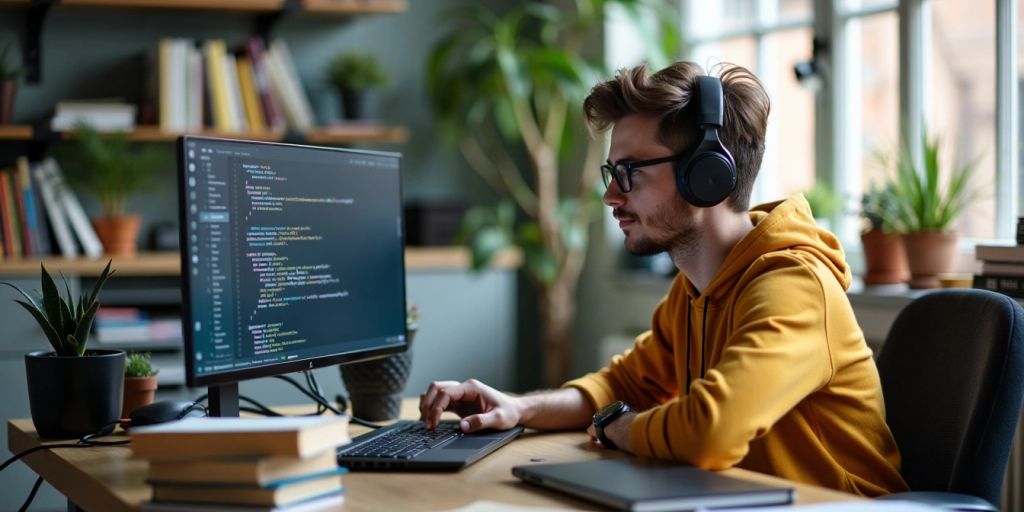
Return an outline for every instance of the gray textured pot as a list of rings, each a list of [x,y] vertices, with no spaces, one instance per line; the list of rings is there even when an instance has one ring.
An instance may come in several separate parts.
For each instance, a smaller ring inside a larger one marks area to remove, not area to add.
[[[371,421],[384,421],[398,418],[400,414],[402,394],[408,379],[411,368],[411,354],[408,350],[405,352],[364,362],[340,365],[340,370],[351,404],[351,414],[356,417]],[[416,330],[407,331],[410,347],[415,336]]]

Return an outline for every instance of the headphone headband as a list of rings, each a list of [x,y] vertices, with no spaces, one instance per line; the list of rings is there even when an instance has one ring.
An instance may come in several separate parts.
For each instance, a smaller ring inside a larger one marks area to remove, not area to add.
[[[698,76],[698,92],[700,99],[700,114],[699,125],[702,129],[708,125],[712,125],[716,128],[721,128],[723,123],[723,93],[721,83],[718,78],[711,76]]]

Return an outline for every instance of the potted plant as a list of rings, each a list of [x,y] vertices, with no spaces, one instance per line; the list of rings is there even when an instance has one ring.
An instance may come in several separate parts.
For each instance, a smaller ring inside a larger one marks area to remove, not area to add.
[[[606,157],[606,139],[587,137],[582,120],[582,101],[593,85],[613,72],[595,58],[590,44],[603,28],[607,10],[617,5],[645,38],[645,57],[653,67],[662,67],[678,49],[674,21],[679,17],[663,2],[647,0],[582,0],[571,3],[570,13],[546,2],[515,3],[500,12],[485,2],[461,1],[444,20],[449,31],[433,48],[427,60],[427,84],[440,133],[461,150],[466,161],[502,198],[490,205],[478,205],[464,215],[462,240],[471,252],[474,269],[485,267],[493,255],[506,248],[517,247],[523,256],[524,267],[538,290],[537,310],[543,354],[544,385],[557,386],[568,378],[579,280],[585,262],[590,225],[601,214],[599,166]]]
[[[80,124],[75,130],[78,151],[69,161],[79,168],[68,175],[68,179],[77,187],[95,196],[100,203],[102,214],[92,219],[92,223],[107,255],[134,256],[136,252],[136,241],[141,222],[140,215],[126,213],[127,199],[151,185],[153,171],[164,162],[163,154],[148,148],[135,150],[125,134],[101,134],[88,125]]]
[[[339,367],[351,403],[353,416],[370,421],[384,421],[398,418],[401,407],[401,394],[404,390],[411,368],[411,346],[418,330],[419,310],[418,305],[412,304],[407,308],[406,321],[406,338],[409,346],[406,351],[381,358],[356,363],[344,364]]]
[[[803,193],[804,197],[811,208],[812,214],[819,226],[821,226],[826,229],[831,229],[831,220],[841,211],[843,204],[842,197],[835,192],[832,188],[822,183],[816,182],[813,187]]]
[[[157,375],[159,370],[152,367],[150,353],[129,352],[127,358],[124,370],[124,390],[121,417],[126,418],[137,408],[154,402],[157,385]]]
[[[86,350],[87,343],[93,319],[99,307],[98,295],[105,282],[112,273],[109,261],[95,284],[91,293],[84,294],[76,302],[65,279],[66,297],[61,296],[57,284],[41,264],[41,294],[31,294],[10,283],[4,283],[19,292],[24,299],[15,299],[16,303],[29,312],[38,323],[53,350],[31,352],[25,356],[29,401],[32,419],[39,435],[44,438],[77,438],[113,427],[120,418],[125,354],[120,350]]]
[[[344,118],[351,120],[362,119],[366,113],[367,93],[373,89],[385,86],[389,83],[390,77],[373,54],[360,52],[340,52],[330,61],[327,72],[328,82],[338,90],[341,100]]]
[[[15,98],[17,90],[17,82],[21,72],[19,68],[13,65],[8,62],[8,54],[10,50],[10,45],[4,45],[0,51],[0,125],[11,124],[13,119],[13,113],[15,105]]]
[[[884,219],[891,217],[890,211],[894,206],[895,197],[892,182],[882,186],[872,185],[861,199],[861,215],[866,221],[866,227],[861,234],[862,247],[865,257],[865,273],[863,279],[865,285],[896,284],[906,282],[910,276],[907,264],[903,240]]]
[[[955,167],[950,171],[946,184],[942,183],[942,169],[940,161],[940,140],[924,134],[921,139],[922,167],[918,168],[913,161],[909,144],[905,144],[896,163],[896,172],[893,183],[894,208],[884,211],[883,220],[902,235],[911,277],[909,283],[911,288],[934,288],[940,286],[938,275],[952,270],[955,263],[957,235],[953,229],[953,224],[957,217],[976,195],[969,183],[975,166],[974,162]]]

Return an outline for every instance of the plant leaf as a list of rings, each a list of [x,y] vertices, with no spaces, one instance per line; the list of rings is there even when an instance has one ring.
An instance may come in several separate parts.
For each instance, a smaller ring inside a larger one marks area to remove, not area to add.
[[[64,332],[60,297],[59,292],[51,275],[46,271],[45,267],[41,264],[41,277],[42,297],[45,314],[54,329],[59,333]]]
[[[78,355],[83,355],[86,347],[93,319],[100,305],[99,302],[94,301],[89,306],[79,321],[76,329],[74,335],[78,343]]]
[[[101,274],[97,280],[89,297],[89,303],[97,302],[99,293],[108,278],[113,275],[116,271],[111,271],[110,268],[112,263],[112,259],[110,259]]]
[[[18,292],[34,307],[42,312],[44,309],[40,300],[32,296],[18,287],[13,284],[8,282],[0,281],[0,283],[8,286],[12,288]]]
[[[40,310],[34,307],[30,304],[16,299],[15,301],[30,313],[36,319],[51,345],[56,353],[63,356],[70,355],[66,350],[62,339],[60,335],[50,323]]]

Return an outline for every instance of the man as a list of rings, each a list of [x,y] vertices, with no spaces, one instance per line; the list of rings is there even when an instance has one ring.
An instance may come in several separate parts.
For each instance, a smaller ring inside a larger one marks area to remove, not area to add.
[[[814,223],[808,203],[800,196],[747,210],[762,156],[770,100],[758,79],[742,67],[723,66],[719,80],[705,76],[694,63],[678,62],[650,76],[642,65],[596,86],[583,104],[587,123],[594,133],[612,128],[610,156],[603,170],[607,188],[604,197],[625,236],[625,247],[632,253],[645,255],[667,252],[680,272],[654,313],[651,330],[639,336],[633,349],[613,359],[607,368],[569,382],[562,389],[517,396],[501,393],[477,381],[432,383],[420,400],[421,417],[431,429],[446,409],[460,414],[463,431],[523,425],[539,429],[585,428],[604,445],[644,456],[681,461],[710,469],[739,467],[868,496],[907,490],[899,471],[899,452],[884,420],[884,406],[876,367],[844,292],[852,278],[837,238]]]

